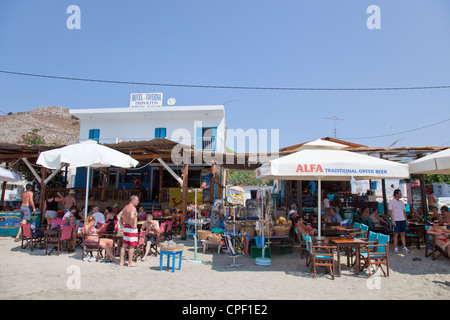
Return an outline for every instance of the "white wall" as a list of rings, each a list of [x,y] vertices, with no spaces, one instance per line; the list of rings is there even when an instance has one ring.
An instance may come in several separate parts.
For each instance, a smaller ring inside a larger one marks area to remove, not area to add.
[[[89,139],[89,129],[100,129],[99,143],[115,143],[117,137],[125,141],[135,141],[150,140],[155,138],[155,128],[167,128],[166,137],[170,139],[185,133],[190,144],[195,146],[196,131],[196,127],[217,127],[217,152],[225,152],[225,120],[224,113],[215,112],[196,111],[193,106],[193,110],[189,112],[153,112],[141,113],[133,115],[133,113],[125,114],[118,113],[114,114],[85,114],[81,115],[81,111],[73,110],[73,114],[81,119],[80,136],[81,141]],[[176,142],[182,142],[177,140]]]

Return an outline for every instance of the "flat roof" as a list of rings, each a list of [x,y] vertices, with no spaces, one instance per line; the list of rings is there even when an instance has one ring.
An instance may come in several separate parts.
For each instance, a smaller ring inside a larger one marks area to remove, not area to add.
[[[154,115],[158,114],[175,112],[180,113],[186,112],[190,113],[195,112],[204,112],[211,116],[224,116],[225,110],[224,105],[206,105],[202,106],[173,106],[151,107],[137,107],[115,108],[101,108],[79,109],[70,109],[70,114],[74,115],[80,119],[88,119],[93,116],[100,116],[104,117],[110,115],[112,116],[119,115],[122,117],[126,115],[136,116],[150,114]]]

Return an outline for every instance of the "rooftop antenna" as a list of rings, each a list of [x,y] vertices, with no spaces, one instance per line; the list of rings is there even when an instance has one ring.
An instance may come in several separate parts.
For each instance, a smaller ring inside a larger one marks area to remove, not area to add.
[[[345,120],[343,119],[337,118],[334,114],[332,118],[326,118],[324,119],[329,119],[334,121],[334,138],[337,139],[336,123],[336,120]]]
[[[391,129],[392,137],[395,139],[393,143],[388,146],[388,147],[392,147],[398,143],[400,141],[404,139],[404,137],[397,139],[396,138],[394,134],[392,126],[391,125]]]

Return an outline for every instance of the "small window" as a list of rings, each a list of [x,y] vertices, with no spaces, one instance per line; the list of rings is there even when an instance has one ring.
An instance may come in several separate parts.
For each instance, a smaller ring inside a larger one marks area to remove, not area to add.
[[[166,128],[155,128],[155,138],[166,138]]]
[[[101,129],[90,129],[89,132],[89,139],[92,140],[99,142],[100,130]]]

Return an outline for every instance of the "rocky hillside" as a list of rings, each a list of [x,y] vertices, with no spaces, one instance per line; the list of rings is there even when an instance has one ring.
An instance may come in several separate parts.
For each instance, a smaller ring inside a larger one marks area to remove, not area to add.
[[[69,140],[74,141],[78,141],[80,126],[80,121],[71,115],[68,108],[52,106],[53,107],[43,107],[32,110],[28,112],[21,112],[9,115],[4,115],[0,116],[0,142],[5,143],[17,143],[21,136],[35,129],[40,129],[39,134],[44,137],[46,143],[51,144],[63,145],[67,144]]]

